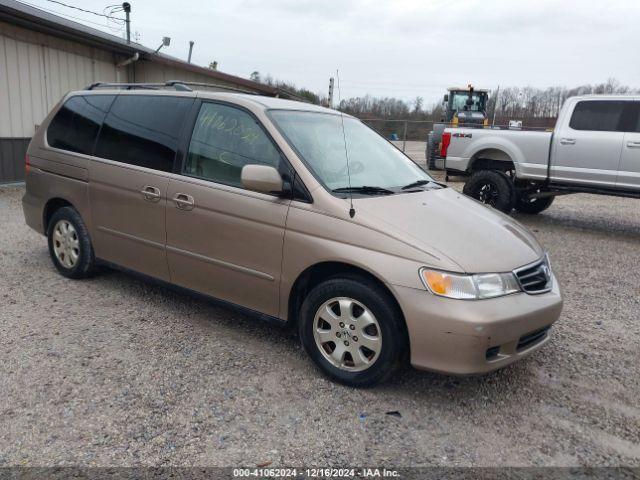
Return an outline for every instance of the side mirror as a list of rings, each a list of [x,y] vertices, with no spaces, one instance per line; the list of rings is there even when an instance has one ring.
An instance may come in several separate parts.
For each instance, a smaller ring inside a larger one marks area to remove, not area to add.
[[[448,94],[445,94],[444,97],[444,102],[447,103],[449,98]]]
[[[283,181],[281,176],[277,169],[271,166],[263,165],[257,165],[253,164],[244,166],[241,171],[241,182],[243,187],[249,190],[271,194],[279,194],[283,193]]]

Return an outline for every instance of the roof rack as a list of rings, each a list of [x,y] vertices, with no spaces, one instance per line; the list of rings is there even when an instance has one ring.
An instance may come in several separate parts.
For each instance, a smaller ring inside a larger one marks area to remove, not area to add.
[[[164,88],[173,88],[178,91],[194,91],[190,86],[197,87],[206,87],[246,94],[259,95],[259,93],[253,91],[225,85],[213,83],[208,83],[194,82],[175,80],[171,80],[163,83],[119,83],[97,82],[90,85],[84,90],[93,90],[99,88],[111,88],[131,90],[136,89],[147,89],[156,90]]]
[[[156,90],[169,87],[179,91],[193,91],[184,82],[176,81],[169,81],[164,83],[119,83],[97,82],[90,85],[84,90],[94,90],[98,88],[113,88],[130,90],[137,89],[147,89]]]

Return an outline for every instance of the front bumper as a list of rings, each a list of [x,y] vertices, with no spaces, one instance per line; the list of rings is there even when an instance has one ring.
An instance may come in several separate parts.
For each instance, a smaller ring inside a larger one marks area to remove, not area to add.
[[[452,374],[472,374],[488,372],[508,365],[534,352],[549,340],[549,332],[544,330],[559,318],[563,303],[557,280],[554,277],[552,291],[537,295],[519,293],[486,300],[465,301],[439,297],[424,290],[396,286],[392,287],[404,314],[409,334],[411,353],[411,364],[417,368]]]

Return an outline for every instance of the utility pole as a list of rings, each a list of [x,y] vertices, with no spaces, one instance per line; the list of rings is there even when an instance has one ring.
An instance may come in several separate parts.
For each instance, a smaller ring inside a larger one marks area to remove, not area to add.
[[[500,86],[498,85],[495,98],[494,101],[494,105],[492,123],[492,127],[495,126],[495,122],[496,112],[498,104],[499,94],[500,90]]]
[[[188,59],[188,63],[191,63],[192,54],[194,43],[194,41],[189,41],[189,50]]]
[[[131,7],[130,3],[126,2],[125,1],[122,5],[124,12],[125,12],[126,36],[127,43],[130,44],[130,17]]]
[[[329,108],[333,108],[334,87],[334,79],[332,76],[329,81],[329,89],[328,102],[328,106]]]
[[[404,122],[403,144],[402,149],[403,152],[407,151],[406,150],[407,132],[408,122],[406,119]]]

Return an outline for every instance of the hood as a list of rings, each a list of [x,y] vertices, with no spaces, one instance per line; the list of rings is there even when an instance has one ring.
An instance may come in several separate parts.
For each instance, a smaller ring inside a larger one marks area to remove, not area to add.
[[[368,221],[390,234],[426,253],[443,255],[459,266],[462,271],[469,273],[507,272],[540,259],[544,252],[534,236],[523,226],[508,216],[487,207],[450,188],[444,188],[438,190],[354,199],[354,206],[357,212],[356,217],[366,215]]]

